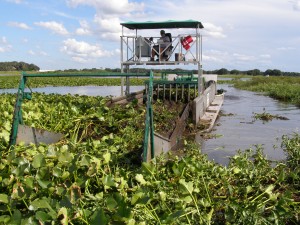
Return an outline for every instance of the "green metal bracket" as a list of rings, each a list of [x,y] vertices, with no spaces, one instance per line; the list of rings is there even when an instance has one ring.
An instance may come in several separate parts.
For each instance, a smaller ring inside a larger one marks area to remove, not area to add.
[[[161,75],[161,79],[166,80],[167,80],[167,75],[170,74],[183,75],[187,75],[187,77],[189,77],[192,81],[194,77],[193,78],[194,74],[193,76],[193,71],[184,71],[180,70],[176,71],[176,70],[174,71],[162,71]]]
[[[30,92],[24,92],[23,99],[31,100],[32,98],[32,93]]]
[[[154,158],[155,154],[154,149],[154,133],[153,114],[152,102],[153,88],[153,73],[151,70],[150,73],[148,88],[147,103],[146,110],[145,129],[144,140],[143,159],[144,162],[146,162],[148,157],[148,153],[149,149],[148,150],[149,145],[150,144],[151,158],[151,159]],[[150,141],[150,143],[149,143],[149,139]]]
[[[23,124],[22,113],[22,108],[21,108],[23,100],[26,99],[31,99],[31,94],[29,95],[28,93],[24,94],[24,91],[26,82],[26,78],[25,73],[22,73],[18,89],[16,101],[14,110],[13,121],[10,137],[10,141],[9,146],[15,145],[17,137],[18,129],[19,124]]]

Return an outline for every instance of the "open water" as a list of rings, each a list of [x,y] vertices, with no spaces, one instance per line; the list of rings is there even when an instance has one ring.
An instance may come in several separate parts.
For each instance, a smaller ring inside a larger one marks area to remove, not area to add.
[[[273,160],[285,160],[285,155],[281,147],[282,136],[300,132],[300,109],[293,105],[277,101],[269,97],[253,92],[245,91],[237,89],[229,85],[223,84],[218,86],[218,90],[222,88],[226,90],[224,101],[221,109],[221,113],[226,115],[219,117],[211,134],[217,136],[215,138],[204,140],[198,135],[196,135],[196,139],[202,146],[201,148],[203,153],[208,155],[209,159],[213,160],[218,163],[226,165],[229,161],[229,157],[234,156],[239,149],[242,151],[249,148],[256,149],[256,145],[262,146],[268,159]],[[285,117],[289,120],[283,120],[273,119],[272,121],[266,122],[254,119],[254,113],[262,113],[264,112]]]
[[[59,87],[54,87],[50,86],[48,87],[36,88],[32,88],[32,92],[36,92],[48,94],[53,93],[65,95],[65,94],[69,94],[76,95],[74,94],[93,96],[120,96],[121,94],[121,87],[119,86],[79,86],[67,87],[63,86]],[[134,92],[142,90],[146,87],[143,86],[131,86],[130,88],[130,92]],[[16,93],[18,89],[0,89],[0,93]],[[26,93],[31,91],[29,89],[25,89]],[[125,85],[124,87],[124,92],[125,90]]]

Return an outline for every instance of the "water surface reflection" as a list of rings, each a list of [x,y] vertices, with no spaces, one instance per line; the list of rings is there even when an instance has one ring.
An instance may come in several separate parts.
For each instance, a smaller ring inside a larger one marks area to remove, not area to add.
[[[32,91],[42,93],[49,94],[53,93],[65,95],[63,94],[69,94],[76,95],[74,94],[93,96],[120,96],[121,94],[121,87],[119,86],[77,86],[67,87],[63,86],[59,87],[54,87],[50,86],[48,87],[36,88],[32,88]],[[144,86],[131,86],[130,88],[130,92],[134,92],[139,91],[144,89]],[[16,93],[18,89],[0,89],[0,93]],[[25,91],[30,91],[30,90],[26,88]],[[125,86],[124,89],[125,91]]]

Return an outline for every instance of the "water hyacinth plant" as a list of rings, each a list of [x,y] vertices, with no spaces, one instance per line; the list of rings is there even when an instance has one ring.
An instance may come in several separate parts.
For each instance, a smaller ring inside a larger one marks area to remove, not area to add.
[[[188,142],[182,147],[182,157],[171,155],[158,157],[149,163],[141,163],[141,151],[143,143],[144,115],[144,106],[133,103],[120,107],[107,108],[106,99],[102,97],[48,95],[34,93],[32,100],[24,102],[23,115],[24,124],[66,134],[65,138],[58,143],[51,145],[18,145],[13,148],[7,148],[15,97],[11,94],[0,94],[0,109],[1,113],[0,124],[0,149],[1,153],[0,170],[0,224],[151,224],[300,224],[300,214],[299,173],[297,169],[300,159],[299,150],[300,142],[299,135],[283,137],[283,145],[287,155],[287,162],[269,162],[260,148],[237,153],[231,160],[228,166],[218,165],[200,153],[198,145]],[[164,121],[157,118],[156,123]]]

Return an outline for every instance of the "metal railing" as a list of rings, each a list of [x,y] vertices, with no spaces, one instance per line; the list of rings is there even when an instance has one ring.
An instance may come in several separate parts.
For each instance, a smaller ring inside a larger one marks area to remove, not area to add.
[[[146,109],[145,128],[144,141],[143,156],[143,160],[144,162],[148,161],[149,147],[151,151],[151,159],[154,158],[155,153],[154,152],[154,133],[153,114],[152,102],[153,90],[153,73],[154,72],[150,71],[148,88],[147,89],[146,91],[147,95]]]

